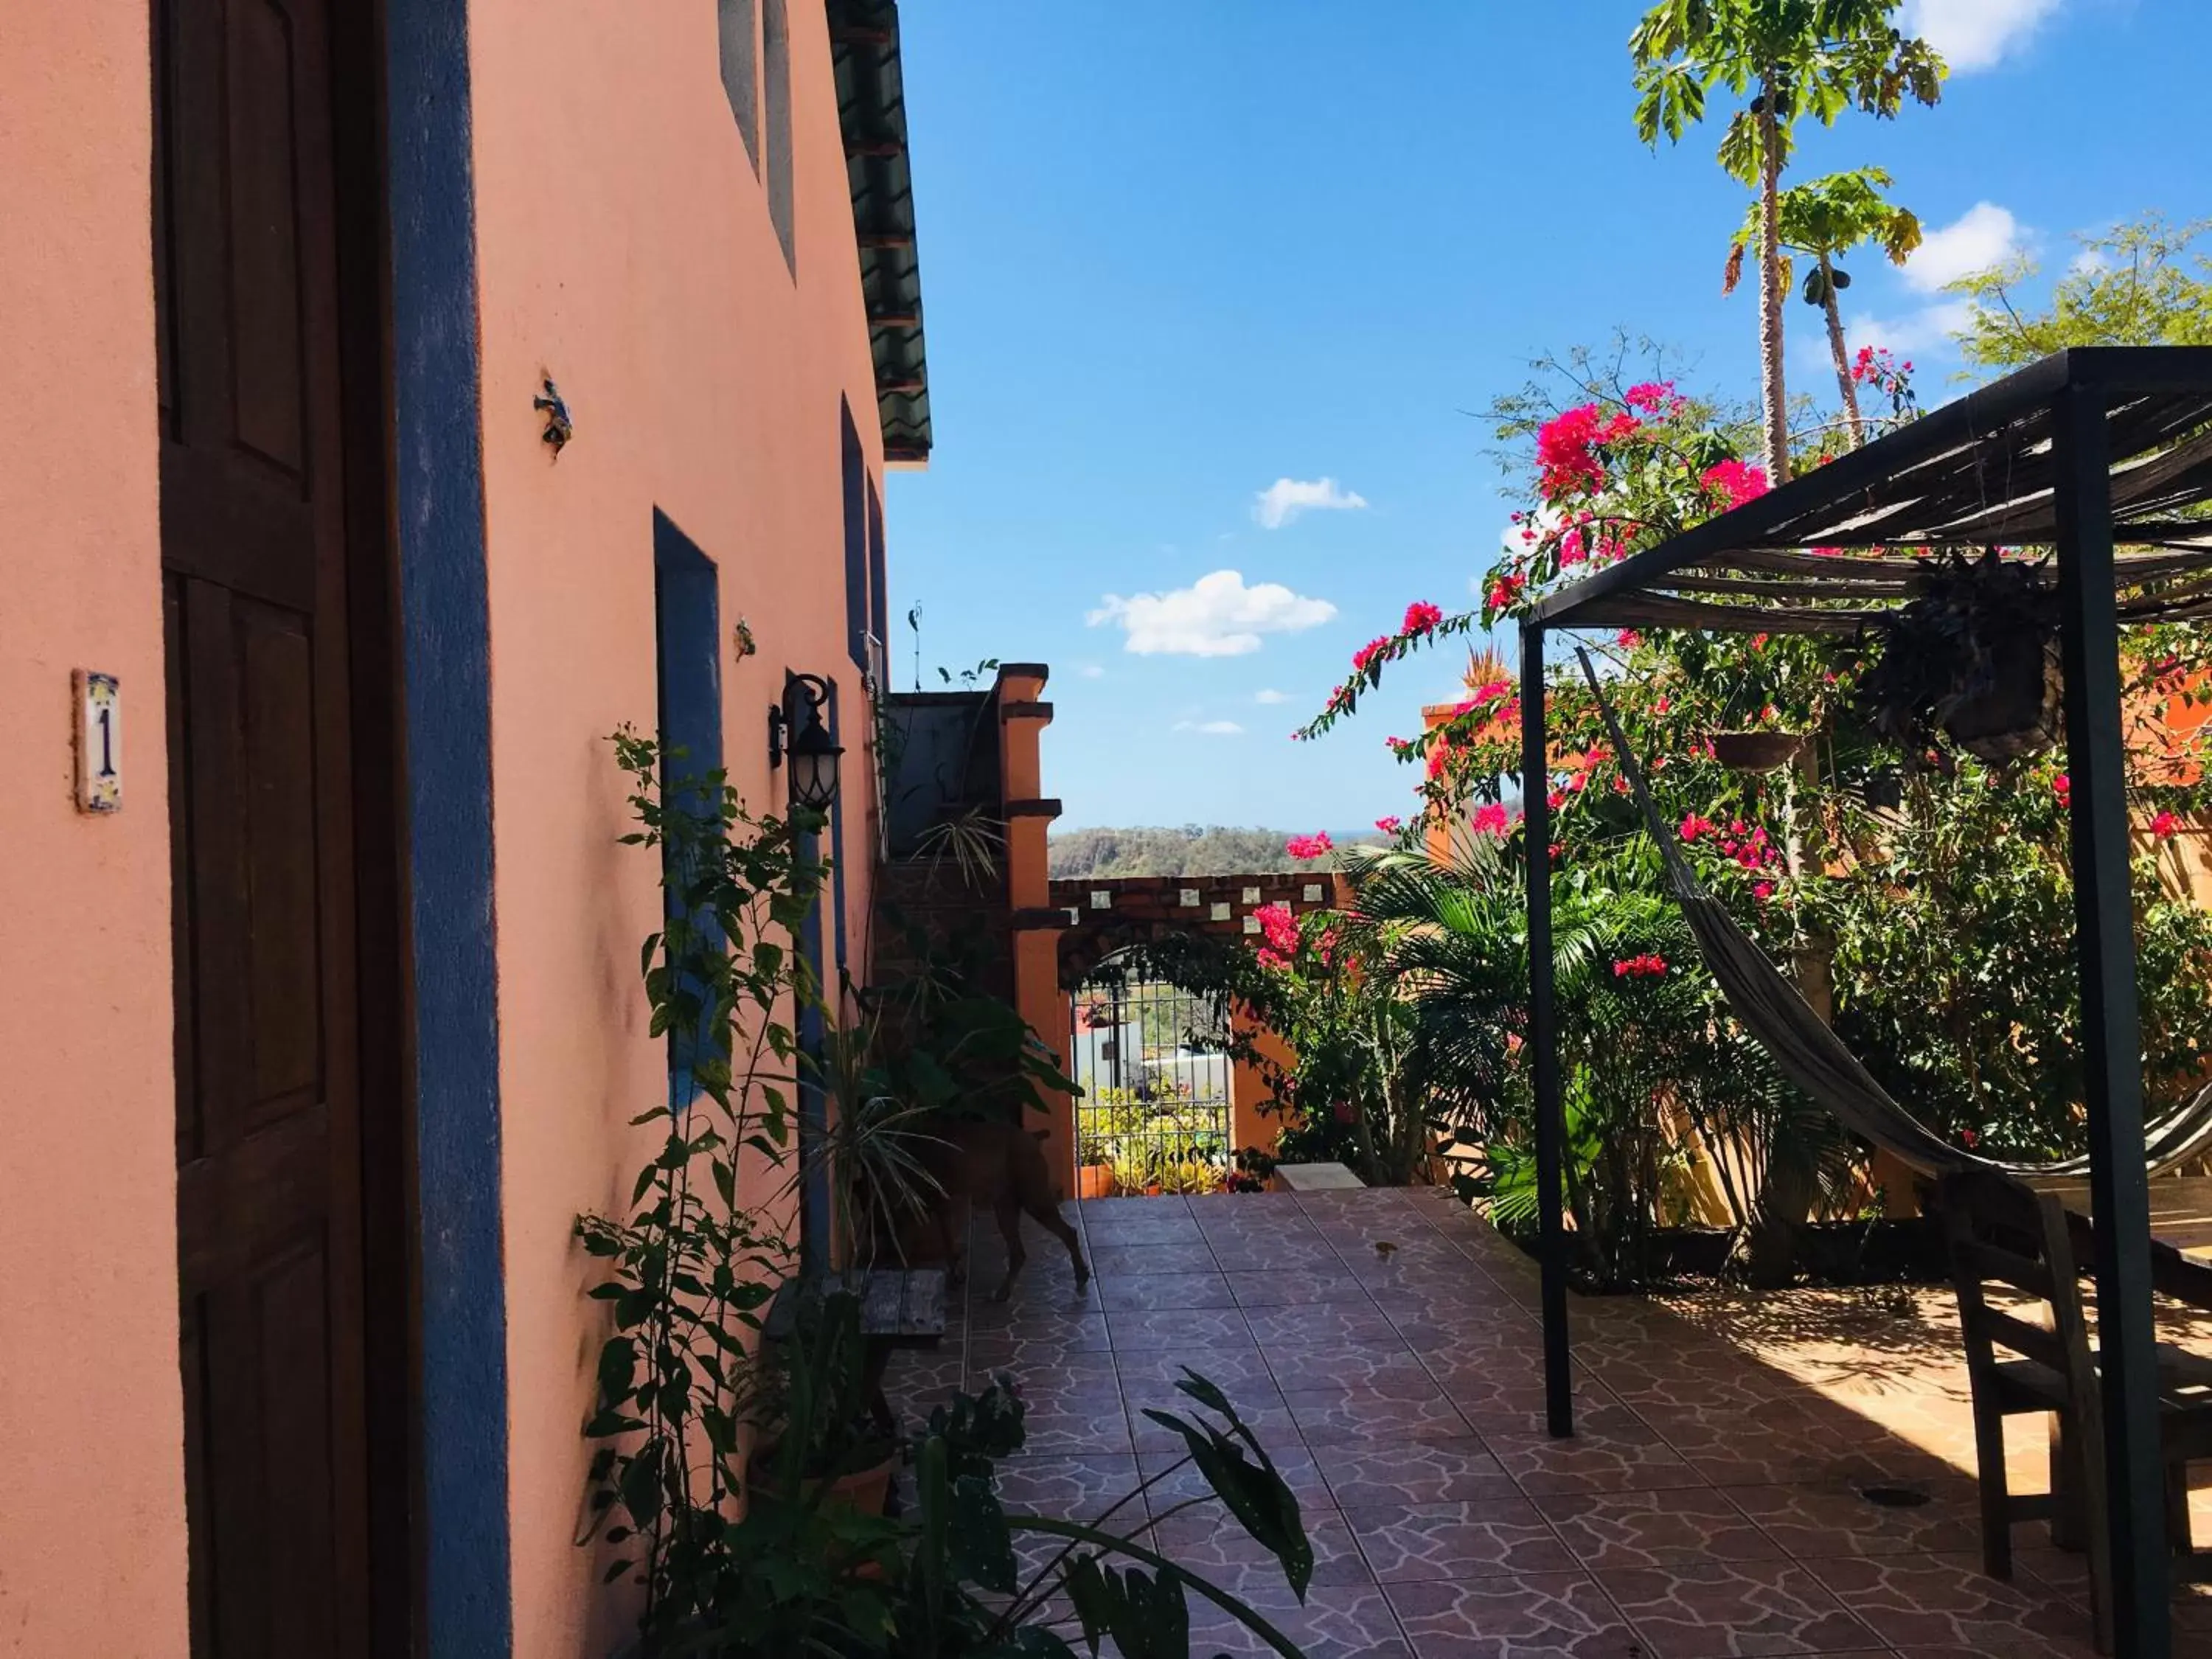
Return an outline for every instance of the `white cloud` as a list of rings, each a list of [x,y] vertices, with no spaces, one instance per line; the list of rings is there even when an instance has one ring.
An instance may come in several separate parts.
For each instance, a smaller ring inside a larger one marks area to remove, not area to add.
[[[1273,689],[1262,689],[1255,693],[1253,700],[1255,703],[1264,706],[1273,706],[1285,703],[1290,701],[1289,694]]]
[[[1303,482],[1284,477],[1255,495],[1252,514],[1260,525],[1270,530],[1281,528],[1308,510],[1346,510],[1364,508],[1370,504],[1359,494],[1342,489],[1333,477]]]
[[[1904,26],[1907,33],[1923,37],[1942,54],[1951,70],[1964,73],[1988,68],[2027,43],[2043,21],[2057,10],[2063,0],[1908,0]]]
[[[1087,663],[1081,665],[1078,671],[1080,677],[1088,679],[1096,679],[1103,678],[1106,672],[1102,665],[1095,663]]]
[[[1188,587],[1128,597],[1109,594],[1085,618],[1090,626],[1117,623],[1126,630],[1125,650],[1139,654],[1178,654],[1206,657],[1244,655],[1259,650],[1262,634],[1300,631],[1334,619],[1337,607],[1327,601],[1298,595],[1285,586],[1266,582],[1247,587],[1239,571],[1224,569],[1207,574]]]
[[[2069,273],[2077,276],[2093,276],[2103,273],[2112,268],[2112,262],[2110,257],[2100,249],[2091,247],[2080,251],[2069,264]]]
[[[1947,301],[1927,306],[1890,319],[1861,313],[1845,319],[1847,343],[1851,351],[1866,345],[1905,356],[1951,344],[1951,336],[1969,327],[1973,315],[1972,305],[1966,301]]]
[[[1243,734],[1244,729],[1240,724],[1226,720],[1215,720],[1200,722],[1185,720],[1176,722],[1172,729],[1177,732],[1188,732],[1213,736],[1236,736]]]
[[[1935,293],[1959,278],[1993,268],[2024,250],[2026,240],[2012,212],[1984,200],[1978,203],[1953,223],[1929,232],[1918,248],[1910,256],[1903,274],[1908,285],[1923,292]]]

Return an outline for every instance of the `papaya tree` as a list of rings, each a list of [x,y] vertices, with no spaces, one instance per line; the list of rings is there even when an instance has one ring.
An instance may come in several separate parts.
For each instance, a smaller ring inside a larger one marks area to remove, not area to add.
[[[1725,128],[1717,155],[1724,171],[1754,189],[1759,204],[1759,335],[1764,461],[1767,476],[1777,486],[1789,479],[1790,455],[1784,375],[1780,179],[1792,151],[1795,122],[1804,114],[1832,126],[1848,108],[1881,118],[1896,116],[1908,97],[1929,106],[1939,101],[1945,65],[1927,41],[1905,35],[1890,20],[1901,0],[1662,0],[1646,13],[1630,37],[1638,97],[1634,117],[1639,137],[1655,147],[1662,134],[1673,143],[1705,116],[1709,94],[1717,85],[1744,100]]]
[[[1858,378],[1848,353],[1838,295],[1851,279],[1837,261],[1851,250],[1869,242],[1901,266],[1923,238],[1920,222],[1911,211],[1887,201],[1882,193],[1893,181],[1886,169],[1870,167],[1831,175],[1788,188],[1778,198],[1778,240],[1785,253],[1784,287],[1790,280],[1787,255],[1801,255],[1813,261],[1802,284],[1803,301],[1823,310],[1831,355],[1853,447],[1864,444],[1866,433],[1857,395]],[[1732,292],[1738,282],[1747,245],[1763,239],[1764,216],[1762,204],[1755,200],[1728,259],[1723,292]]]

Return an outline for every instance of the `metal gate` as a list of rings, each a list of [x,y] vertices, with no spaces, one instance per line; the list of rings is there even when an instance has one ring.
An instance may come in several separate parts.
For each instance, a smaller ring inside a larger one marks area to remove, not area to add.
[[[1218,1190],[1231,1170],[1231,1063],[1226,1013],[1214,1000],[1120,966],[1109,957],[1071,995],[1071,1073],[1084,1091],[1077,1102],[1079,1190],[1085,1196]]]

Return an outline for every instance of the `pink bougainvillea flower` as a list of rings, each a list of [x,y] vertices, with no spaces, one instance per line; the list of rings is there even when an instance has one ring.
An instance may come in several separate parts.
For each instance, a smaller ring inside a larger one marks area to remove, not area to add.
[[[2053,781],[2054,790],[2062,806],[2070,805],[2070,775],[2062,773],[2056,775]]]
[[[1568,798],[1565,792],[1554,787],[1547,793],[1547,804],[1550,810],[1557,811],[1565,805]]]
[[[1629,387],[1623,395],[1623,400],[1632,408],[1651,413],[1669,412],[1683,401],[1676,395],[1674,382],[1669,381],[1641,383]]]
[[[1770,900],[1774,890],[1773,883],[1763,880],[1753,884],[1753,890],[1755,899],[1762,902]]]
[[[1451,745],[1447,742],[1440,740],[1432,744],[1428,752],[1425,767],[1426,775],[1431,781],[1440,778],[1449,765],[1452,751]]]
[[[1616,637],[1616,642],[1621,648],[1633,650],[1642,644],[1642,635],[1635,629],[1621,629]]]
[[[1641,424],[1633,415],[1623,412],[1607,418],[1595,403],[1565,410],[1538,428],[1539,492],[1552,501],[1573,493],[1594,491],[1603,484],[1605,470],[1593,447],[1619,441],[1634,433]]]
[[[1259,908],[1253,914],[1261,925],[1266,943],[1262,954],[1263,960],[1267,950],[1285,957],[1296,951],[1299,939],[1297,925],[1291,908],[1286,903],[1278,901]]]
[[[1670,711],[1671,701],[1668,696],[1662,695],[1655,700],[1653,707],[1655,714],[1664,714]]]
[[[1733,508],[1766,493],[1770,484],[1764,468],[1736,459],[1721,461],[1702,473],[1700,481],[1723,498],[1728,507]]]
[[[2169,810],[2162,810],[2152,820],[2149,828],[2153,836],[2159,839],[2171,839],[2179,827],[2179,821],[2175,813]]]
[[[1493,583],[1486,597],[1489,606],[1492,611],[1502,611],[1515,602],[1526,588],[1526,576],[1518,572],[1508,571],[1500,575]]]
[[[1303,860],[1320,858],[1333,850],[1333,843],[1326,830],[1310,835],[1294,836],[1286,840],[1285,850],[1292,858]]]
[[[1431,631],[1443,621],[1443,612],[1439,607],[1429,602],[1413,602],[1407,610],[1401,625],[1401,632],[1409,635],[1422,634]]]
[[[1685,815],[1678,830],[1679,839],[1686,842],[1694,842],[1702,836],[1711,833],[1716,829],[1712,822],[1698,814],[1692,812]]]
[[[1386,815],[1375,821],[1376,828],[1384,834],[1395,836],[1403,829],[1403,820],[1398,815]]]
[[[1970,1127],[1961,1127],[1959,1133],[1960,1139],[1964,1146],[1970,1150],[1978,1145],[1979,1137],[1976,1131]]]
[[[1473,813],[1470,822],[1473,829],[1479,833],[1503,836],[1507,831],[1510,821],[1507,810],[1501,803],[1487,803]]]
[[[1377,636],[1355,652],[1352,659],[1352,665],[1356,672],[1364,672],[1374,660],[1390,643],[1389,636]]]
[[[1507,678],[1487,683],[1474,690],[1468,707],[1482,704],[1509,695],[1512,689],[1512,682]]]
[[[1656,977],[1665,974],[1668,965],[1663,958],[1654,953],[1644,953],[1634,957],[1616,960],[1612,966],[1615,978]]]
[[[1333,1115],[1338,1121],[1347,1125],[1357,1122],[1358,1115],[1356,1105],[1350,1102],[1340,1101],[1332,1105]]]

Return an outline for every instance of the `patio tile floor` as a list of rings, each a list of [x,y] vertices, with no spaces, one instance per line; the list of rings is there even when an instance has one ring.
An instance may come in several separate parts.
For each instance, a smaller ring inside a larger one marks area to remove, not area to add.
[[[1679,1659],[1778,1653],[1937,1659],[1972,1654],[2068,1659],[2090,1655],[2083,1557],[2051,1549],[2039,1528],[2015,1531],[2016,1579],[2003,1584],[1981,1574],[1966,1387],[1948,1294],[1923,1289],[1577,1299],[1577,1437],[1556,1442],[1545,1434],[1534,1264],[1442,1191],[1364,1191],[1094,1200],[1070,1206],[1097,1276],[1082,1296],[1056,1244],[1030,1233],[1030,1261],[1012,1304],[990,1304],[999,1241],[981,1232],[941,1349],[898,1356],[890,1386],[902,1408],[925,1411],[957,1383],[1012,1372],[1030,1401],[1030,1445],[1003,1470],[1009,1504],[1085,1519],[1179,1462],[1174,1437],[1143,1416],[1146,1407],[1194,1408],[1173,1386],[1185,1364],[1217,1382],[1245,1413],[1300,1497],[1318,1564],[1303,1607],[1261,1553],[1182,1467],[1119,1514],[1159,1518],[1144,1541],[1247,1598],[1314,1658]],[[2212,1658],[2212,1601],[2179,1605],[2175,1653]],[[1194,1600],[1194,1651],[1266,1652]],[[2039,1489],[2045,1468],[2041,1425],[2022,1420],[2010,1460],[2019,1489]],[[1925,1496],[1910,1507],[1880,1507],[1861,1494],[1878,1482]],[[2212,1522],[2209,1492],[2198,1493],[2200,1538]]]

